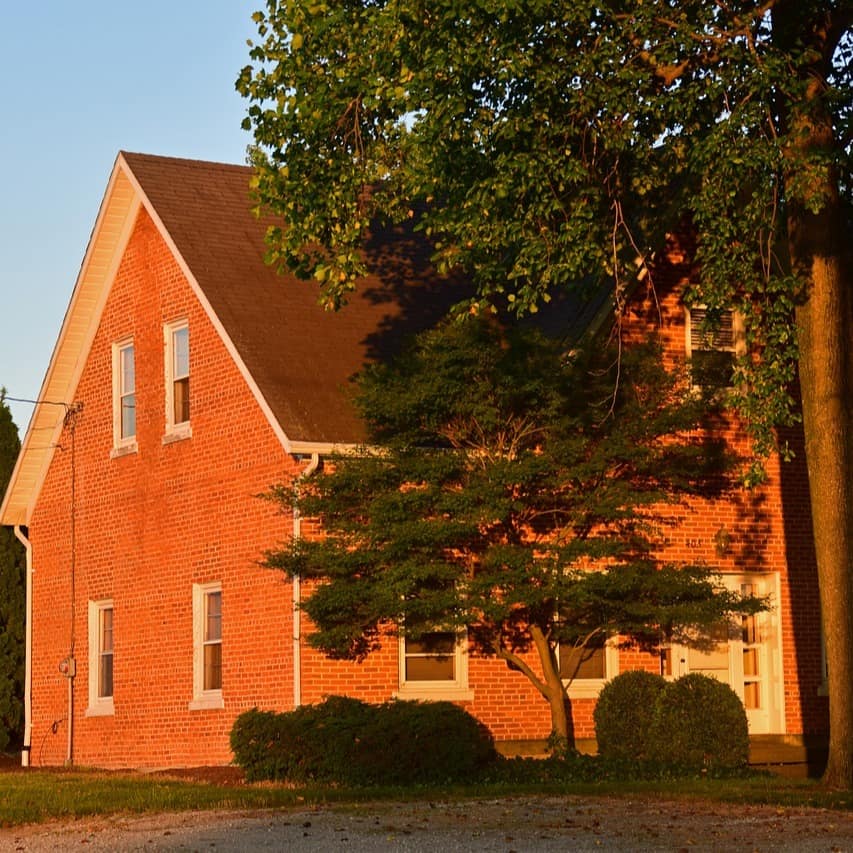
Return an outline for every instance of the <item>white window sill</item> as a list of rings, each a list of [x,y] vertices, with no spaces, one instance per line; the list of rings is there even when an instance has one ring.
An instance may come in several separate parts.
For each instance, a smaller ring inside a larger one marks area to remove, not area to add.
[[[114,716],[115,712],[113,698],[99,700],[97,704],[91,705],[85,710],[85,716],[88,717]]]
[[[204,694],[193,699],[188,705],[188,709],[192,711],[203,710],[215,710],[224,708],[224,701],[221,691],[215,691],[208,694]]]
[[[578,679],[569,684],[567,693],[570,699],[597,698],[606,683],[606,679]]]
[[[110,458],[114,459],[138,453],[138,443],[135,441],[129,443],[114,447],[110,452]]]
[[[162,438],[162,444],[165,445],[184,440],[192,437],[192,429],[190,423],[186,423],[169,428]]]
[[[402,700],[455,701],[474,701],[474,691],[466,687],[451,685],[432,685],[412,683],[401,685],[394,697]]]

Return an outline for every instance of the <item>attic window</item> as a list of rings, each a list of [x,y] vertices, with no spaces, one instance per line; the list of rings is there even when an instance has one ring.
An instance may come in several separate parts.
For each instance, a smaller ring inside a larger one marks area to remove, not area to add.
[[[113,455],[117,456],[136,451],[136,399],[135,376],[135,352],[133,339],[129,339],[114,344],[112,350],[113,394]]]
[[[742,320],[738,313],[730,308],[711,313],[704,305],[686,309],[687,348],[693,385],[712,388],[732,387],[735,358],[745,351]]]
[[[164,329],[166,372],[166,435],[168,439],[188,437],[190,433],[190,367],[188,326],[186,320],[166,325]]]

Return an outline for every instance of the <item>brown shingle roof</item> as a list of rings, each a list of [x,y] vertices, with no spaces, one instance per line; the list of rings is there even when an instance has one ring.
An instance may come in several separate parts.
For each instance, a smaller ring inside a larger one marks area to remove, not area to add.
[[[328,313],[317,304],[317,285],[278,274],[264,263],[264,226],[252,214],[248,186],[251,170],[245,167],[123,152],[124,159],[225,330],[285,434],[293,442],[353,444],[365,440],[364,428],[348,400],[347,389],[354,375],[369,361],[389,356],[407,336],[434,323],[461,294],[460,286],[438,277],[428,263],[428,250],[422,240],[400,230],[373,235],[366,252],[370,273],[343,311]]]
[[[98,325],[115,260],[131,228],[139,202],[145,206],[172,247],[232,354],[276,433],[290,453],[325,452],[333,446],[358,444],[366,438],[364,425],[357,416],[348,394],[354,375],[369,362],[388,358],[414,333],[435,323],[452,304],[470,292],[470,284],[440,279],[429,265],[429,250],[424,240],[404,230],[377,231],[364,249],[370,272],[345,309],[336,314],[324,312],[317,304],[316,285],[278,275],[263,262],[265,226],[251,215],[248,167],[121,152],[115,164],[39,396],[41,400],[74,402],[80,365],[84,364]],[[12,478],[0,505],[0,523],[28,525],[62,430],[64,410],[60,405],[36,405]],[[606,289],[591,298],[563,293],[533,319],[548,334],[573,338],[595,327],[610,303]]]

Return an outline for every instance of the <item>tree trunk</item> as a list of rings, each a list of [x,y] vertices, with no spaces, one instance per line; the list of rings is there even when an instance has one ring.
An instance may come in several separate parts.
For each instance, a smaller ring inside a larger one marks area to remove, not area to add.
[[[830,729],[829,758],[823,782],[834,787],[853,788],[853,446],[853,299],[844,225],[845,217],[839,194],[838,176],[830,168],[823,179],[810,182],[811,198],[791,191],[788,214],[790,256],[794,268],[809,284],[804,300],[797,309],[800,379],[806,454],[828,672]],[[835,143],[831,119],[823,101],[826,86],[817,61],[814,68],[800,69],[808,83],[807,96],[789,108],[787,134],[792,143],[787,153],[791,176],[815,155],[831,156]],[[797,5],[784,7],[788,14],[798,15]],[[786,24],[802,29],[802,22],[787,19]]]
[[[805,449],[808,471],[828,672],[830,729],[829,760],[824,779],[829,786],[853,788],[853,606],[853,459],[851,455],[851,392],[849,357],[851,321],[845,322],[845,295],[847,280],[837,258],[815,256],[812,262],[812,282],[807,302],[798,310],[797,322],[800,335],[800,379],[802,388]]]
[[[568,750],[575,747],[574,733],[566,690],[559,672],[559,664],[552,648],[541,629],[535,625],[531,627],[531,635],[541,663],[545,688],[542,692],[549,704],[551,715],[551,738],[557,750],[563,747]]]

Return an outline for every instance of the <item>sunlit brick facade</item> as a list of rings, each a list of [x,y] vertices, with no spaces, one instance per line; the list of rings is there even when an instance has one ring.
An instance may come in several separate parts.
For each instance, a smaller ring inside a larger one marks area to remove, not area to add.
[[[228,735],[236,715],[252,707],[283,710],[339,692],[376,702],[420,693],[401,676],[400,644],[393,638],[361,664],[331,661],[307,648],[305,618],[294,620],[294,589],[282,574],[259,566],[264,553],[295,534],[315,535],[317,531],[259,496],[275,483],[289,483],[322,458],[330,439],[291,441],[286,401],[277,408],[270,388],[277,368],[273,358],[262,379],[248,368],[257,341],[216,310],[202,270],[188,260],[181,240],[204,239],[204,217],[183,237],[158,215],[158,203],[147,194],[145,171],[162,167],[159,158],[126,158],[116,168],[145,203],[129,208],[126,238],[116,242],[98,304],[86,309],[75,301],[69,311],[90,311],[89,339],[75,344],[65,330],[57,349],[77,347],[80,362],[66,372],[64,398],[83,407],[43,435],[32,428],[22,450],[33,457],[49,442],[37,486],[12,481],[3,522],[24,525],[32,547],[32,695],[30,758],[33,765],[75,764],[108,767],[169,767],[229,763]],[[775,603],[762,625],[760,685],[751,722],[755,733],[802,735],[825,730],[818,601],[802,453],[789,466],[770,459],[766,487],[680,508],[681,522],[668,530],[667,557],[709,563],[738,582],[760,583]],[[446,694],[480,718],[499,742],[544,739],[551,728],[548,706],[525,678],[500,662],[471,655],[465,661],[465,684]],[[655,274],[655,295],[641,287],[626,319],[626,338],[660,332],[674,362],[685,353],[684,310],[678,294],[693,271],[674,245]],[[189,414],[187,423],[169,426],[169,328],[185,323],[189,338]],[[581,739],[593,737],[592,710],[601,681],[578,681],[571,687],[574,734]],[[607,653],[608,677],[632,667],[661,671],[660,658],[615,648]],[[117,442],[117,389],[134,392],[134,434]],[[210,178],[210,200],[193,193],[191,205],[209,204],[212,216],[229,216],[218,172]],[[179,197],[185,170],[205,165],[163,160],[162,168]],[[132,345],[133,375],[116,376],[116,345]],[[252,221],[247,218],[226,229],[238,254]],[[304,351],[298,373],[304,383],[318,383],[310,351]],[[674,649],[667,665],[681,671],[699,666]],[[293,308],[311,340],[312,308]],[[736,643],[727,651],[731,672],[745,672],[732,656],[749,652]],[[251,300],[257,270],[247,268],[242,299]],[[77,674],[70,683],[59,664],[73,656]],[[734,442],[743,441],[734,423],[720,425]],[[111,611],[111,633],[98,626],[102,610]],[[19,492],[27,516],[12,511]],[[207,608],[212,590],[222,613]],[[51,369],[58,376],[62,362],[56,356]]]

